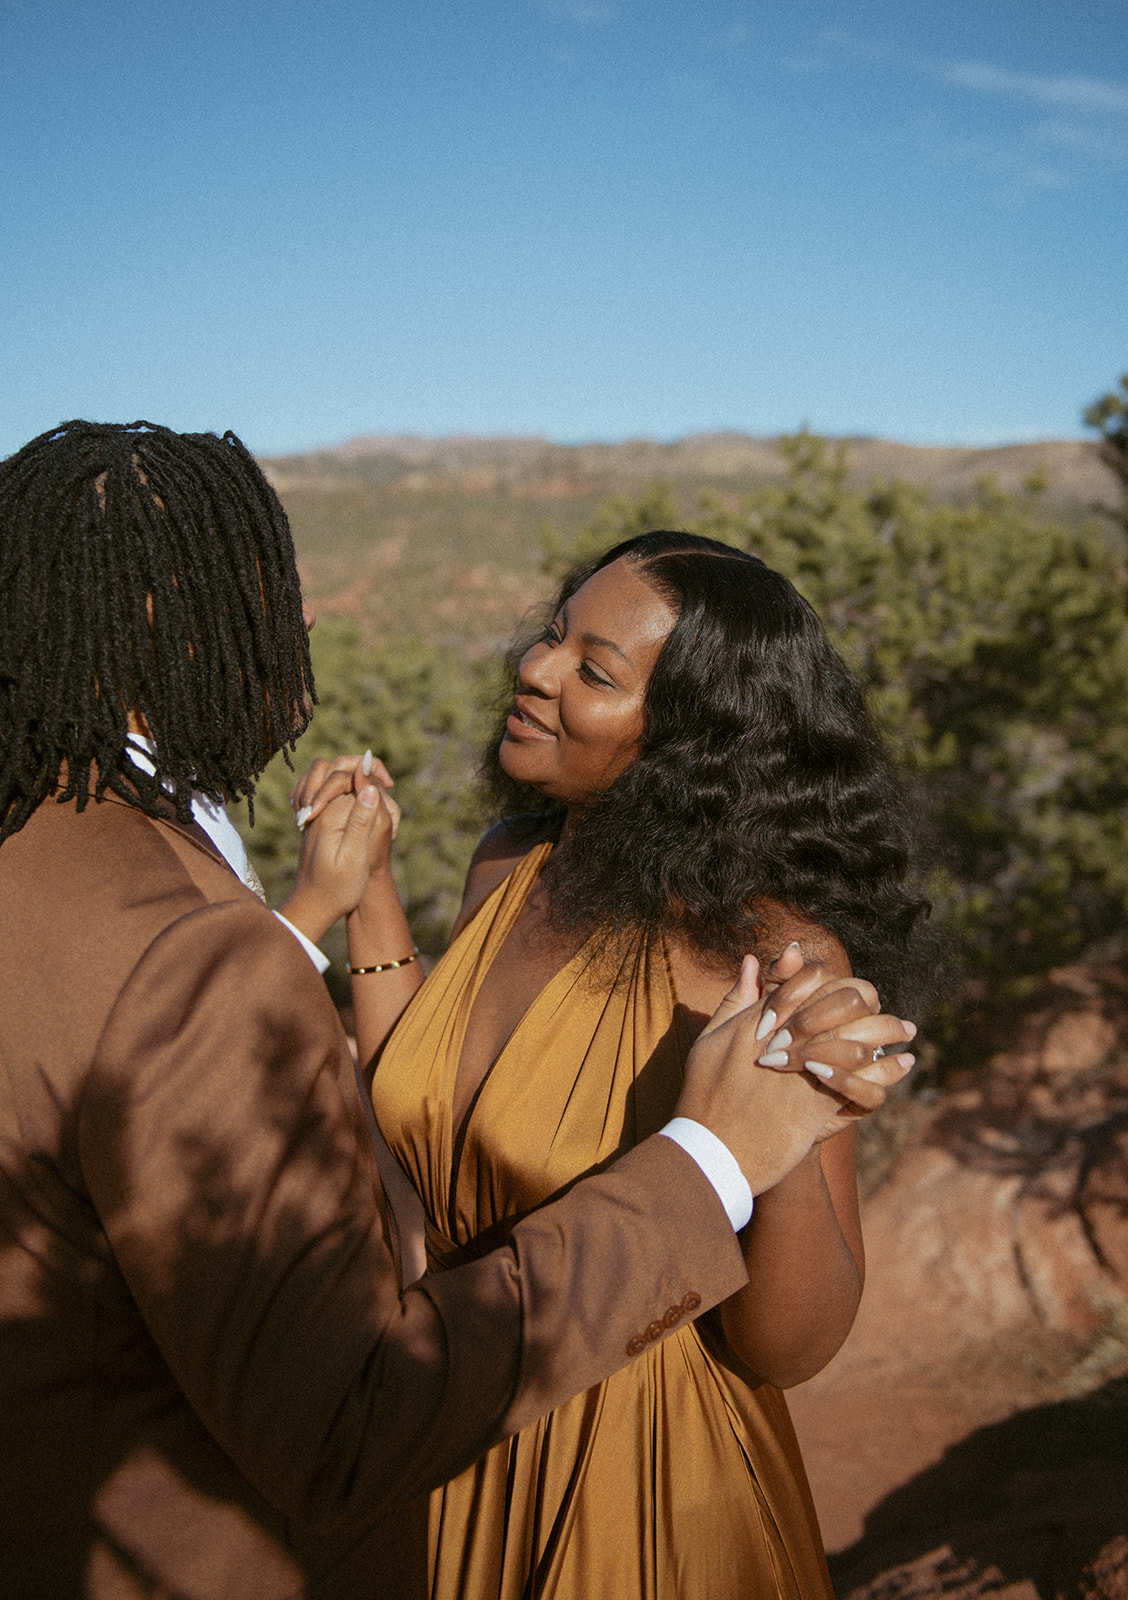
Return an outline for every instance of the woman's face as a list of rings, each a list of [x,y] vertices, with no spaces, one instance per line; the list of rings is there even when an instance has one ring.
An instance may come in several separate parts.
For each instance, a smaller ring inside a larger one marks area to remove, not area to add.
[[[565,604],[544,637],[523,656],[518,669],[517,692],[500,751],[500,763],[508,775],[569,806],[583,806],[607,789],[636,756],[643,728],[646,690],[659,653],[676,620],[676,612],[637,574],[637,570],[622,558],[598,572]]]

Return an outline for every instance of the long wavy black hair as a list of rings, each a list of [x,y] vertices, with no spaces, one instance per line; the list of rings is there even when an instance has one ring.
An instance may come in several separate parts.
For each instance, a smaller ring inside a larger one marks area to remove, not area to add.
[[[181,434],[143,421],[121,425],[71,421],[40,436],[0,465],[0,841],[16,831],[49,794],[84,805],[108,790],[151,814],[174,812],[189,821],[192,788],[214,799],[253,794],[256,778],[276,750],[292,744],[309,720],[315,693],[291,533],[282,505],[250,454],[234,434]],[[141,712],[154,738],[156,775],[146,775],[126,756],[129,711]]]
[[[760,945],[782,906],[827,929],[842,942],[854,968],[878,984],[887,1003],[901,1003],[917,991],[923,973],[916,935],[929,903],[907,886],[913,829],[903,787],[868,713],[861,686],[829,642],[814,611],[789,581],[757,558],[713,540],[681,532],[655,531],[626,540],[566,576],[552,605],[553,617],[595,572],[623,558],[678,614],[648,682],[640,753],[612,785],[579,815],[545,870],[556,921],[578,931],[613,938],[669,932],[683,936],[698,949],[735,965],[746,951],[774,955]],[[566,808],[507,776],[499,762],[500,730],[490,744],[482,769],[499,810],[519,836],[561,837]],[[511,652],[513,669],[530,640]]]

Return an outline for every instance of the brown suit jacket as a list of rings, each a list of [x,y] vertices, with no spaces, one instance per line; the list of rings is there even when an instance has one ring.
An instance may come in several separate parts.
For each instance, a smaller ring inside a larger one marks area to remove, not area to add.
[[[394,1233],[382,1202],[347,1045],[323,984],[302,949],[197,836],[110,799],[82,812],[47,801],[0,852],[0,1596],[32,1600],[157,1596],[190,1600],[277,1600],[414,1595],[422,1572],[417,1498],[504,1435],[610,1373],[686,1314],[718,1302],[746,1281],[738,1245],[712,1189],[682,1150],[659,1136],[518,1226],[509,1248],[400,1294]]]

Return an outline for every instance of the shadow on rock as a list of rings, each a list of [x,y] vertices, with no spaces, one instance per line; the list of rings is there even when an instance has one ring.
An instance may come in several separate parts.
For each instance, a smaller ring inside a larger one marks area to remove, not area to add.
[[[863,1538],[829,1560],[840,1600],[970,1600],[981,1595],[1005,1596],[1007,1600],[1128,1600],[1128,1377],[1121,1377],[1081,1399],[1039,1406],[977,1431],[950,1449],[936,1465],[889,1494],[866,1518]]]

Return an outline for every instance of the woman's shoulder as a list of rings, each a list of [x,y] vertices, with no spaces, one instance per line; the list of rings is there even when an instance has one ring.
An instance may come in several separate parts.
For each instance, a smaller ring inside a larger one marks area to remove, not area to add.
[[[550,836],[550,826],[546,823],[538,826],[539,819],[519,817],[504,819],[486,831],[474,851],[467,874],[461,907],[451,937],[459,933],[490,893],[509,875],[520,860]]]
[[[471,865],[490,860],[517,861],[553,835],[552,819],[534,814],[504,817],[487,830],[476,846]]]
[[[757,903],[756,910],[760,928],[757,955],[763,966],[767,966],[778,957],[789,944],[797,943],[806,962],[820,964],[835,977],[849,977],[853,973],[847,953],[840,941],[830,930],[806,917],[793,908],[774,901],[764,900]]]
[[[775,902],[762,902],[757,906],[759,935],[754,953],[765,969],[792,943],[797,943],[805,962],[822,966],[831,977],[851,976],[851,966],[845,949],[833,933],[793,909]],[[737,979],[738,967],[709,952],[703,951],[686,940],[666,936],[669,965],[678,1002],[683,1007],[693,1029],[702,1027]]]

